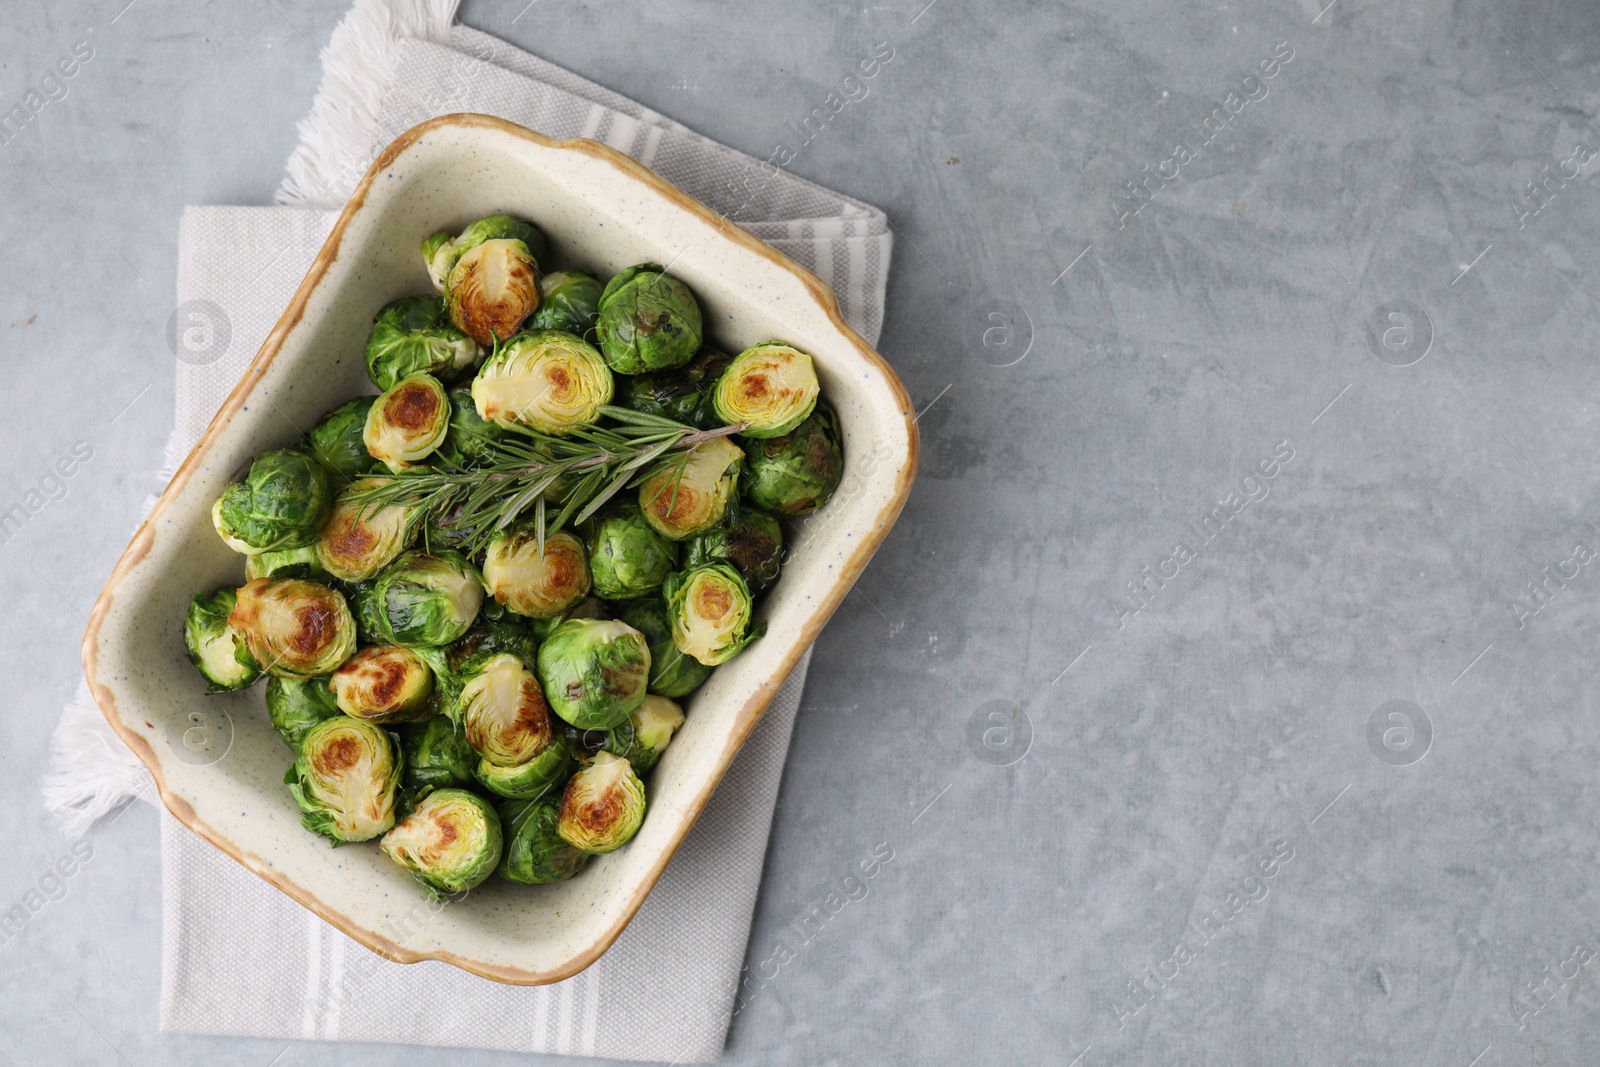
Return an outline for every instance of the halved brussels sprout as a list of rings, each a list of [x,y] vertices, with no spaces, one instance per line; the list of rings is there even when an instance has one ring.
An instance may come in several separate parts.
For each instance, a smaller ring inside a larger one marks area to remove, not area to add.
[[[561,811],[561,796],[555,795],[531,801],[508,801],[500,808],[505,837],[504,853],[498,872],[509,881],[524,884],[544,884],[568,879],[579,873],[589,862],[590,854],[575,848],[562,839],[557,830]]]
[[[303,826],[331,840],[335,845],[374,839],[395,825],[395,800],[401,770],[389,734],[377,725],[341,715],[323,720],[307,730],[300,740],[296,761],[284,777],[302,813]]]
[[[665,538],[647,522],[638,506],[626,505],[607,509],[594,519],[588,532],[587,545],[594,592],[605,599],[627,599],[640,596],[657,589],[677,566],[678,552],[677,544]]]
[[[709,530],[722,521],[736,489],[743,452],[726,437],[715,437],[688,449],[685,461],[673,465],[644,481],[640,486],[639,503],[648,522],[659,532],[672,540],[681,540]]]
[[[740,354],[718,381],[713,398],[717,416],[728,424],[746,424],[740,432],[745,438],[760,439],[778,437],[791,432],[811,414],[820,396],[820,387],[811,356],[783,342],[771,341],[755,345]]]
[[[591,573],[586,551],[576,536],[564,530],[546,536],[542,555],[534,528],[523,528],[498,535],[488,545],[482,570],[484,584],[490,596],[511,611],[530,618],[545,618],[560,614],[582,599],[591,589]]]
[[[270,676],[266,685],[265,702],[270,722],[275,730],[291,748],[297,748],[301,739],[307,731],[318,723],[341,713],[325,677],[305,679],[284,678]]]
[[[317,543],[317,558],[325,570],[338,579],[354,582],[372,577],[400,555],[411,543],[415,530],[413,509],[397,505],[378,506],[355,499],[358,494],[387,483],[388,478],[367,478],[353,483],[339,494],[333,509],[321,530]]]
[[[814,412],[792,432],[784,436],[751,442],[747,460],[745,490],[746,497],[758,507],[786,515],[809,514],[826,504],[838,486],[843,475],[844,463],[835,414],[825,404],[819,404]]]
[[[566,786],[557,828],[560,837],[575,848],[594,854],[609,853],[625,845],[638,831],[646,812],[646,795],[644,785],[627,760],[602,751],[576,773]]]
[[[237,552],[252,554],[313,543],[331,505],[331,494],[325,470],[307,454],[292,448],[267,452],[255,457],[244,480],[230,485],[213,506],[212,519],[219,536]]]
[[[718,380],[732,362],[732,358],[716,350],[703,349],[681,368],[626,378],[619,392],[619,403],[634,410],[661,416],[702,429],[712,429],[723,425],[714,408],[715,388]]]
[[[450,421],[450,403],[441,383],[429,374],[418,374],[404,379],[377,398],[369,412],[364,430],[364,442],[369,453],[397,473],[420,462],[433,453],[444,440]]]
[[[403,379],[423,372],[448,381],[475,363],[481,353],[478,343],[451,324],[444,300],[435,296],[401,298],[386,305],[377,315],[365,349],[365,363],[370,378],[379,389],[388,390]]]
[[[247,580],[272,576],[310,578],[318,581],[328,577],[320,562],[315,544],[249,555],[245,559],[245,571]]]
[[[619,620],[568,619],[557,625],[539,648],[537,668],[552,709],[565,721],[581,729],[611,729],[623,721],[644,699],[651,661],[646,640],[638,630]]]
[[[507,431],[479,416],[472,395],[472,381],[457,383],[448,392],[451,412],[445,438],[437,451],[440,455],[463,465],[479,464],[494,459],[499,444],[507,436]]]
[[[209,683],[209,692],[222,692],[242,689],[254,683],[261,676],[261,668],[254,660],[241,637],[229,625],[229,618],[236,606],[236,591],[222,588],[209,596],[198,593],[193,597],[184,623],[184,642],[190,660]]]
[[[308,434],[303,447],[330,474],[330,483],[335,489],[377,469],[381,465],[367,452],[364,440],[365,421],[376,397],[364,396],[351,400],[327,413]]]
[[[404,757],[403,782],[415,800],[436,789],[471,784],[478,757],[467,742],[464,729],[446,715],[433,715],[426,720],[400,725],[401,746]]]
[[[308,678],[329,674],[351,656],[356,646],[356,625],[343,596],[325,585],[305,579],[260,578],[249,581],[237,591],[237,599],[227,624],[242,637],[252,657],[269,673],[282,677]]]
[[[461,253],[445,282],[445,295],[452,324],[484,347],[511,338],[539,305],[540,295],[537,278],[537,265],[531,252],[521,240],[494,238]]]
[[[691,291],[681,280],[667,273],[658,265],[646,263],[631,267],[612,278],[601,295],[596,333],[607,363],[618,373],[637,374],[683,366],[701,348],[702,312]]]
[[[504,836],[498,815],[486,800],[463,789],[445,788],[434,791],[418,801],[413,811],[384,835],[379,848],[394,861],[412,872],[417,881],[437,897],[469,891],[488,878],[500,861]]]
[[[728,660],[765,632],[765,622],[751,624],[753,607],[747,585],[736,569],[726,563],[705,565],[675,574],[668,579],[664,590],[671,615],[674,641],[678,648],[704,665],[715,666]]]
[[[465,684],[455,702],[454,716],[464,724],[468,743],[483,759],[498,766],[513,767],[525,764],[537,756],[551,743],[554,733],[545,696],[535,675],[516,656],[501,654],[489,659]]]
[[[601,408],[611,402],[615,389],[613,376],[597,349],[577,336],[552,329],[520,334],[502,346],[484,364],[472,384],[472,395],[479,416],[507,429],[531,429],[560,437],[598,420]]]
[[[581,271],[567,270],[544,274],[539,279],[541,298],[539,307],[527,324],[527,328],[533,330],[559,330],[587,339],[597,321],[603,286],[597,279]]]
[[[752,590],[761,590],[771,585],[778,577],[782,562],[783,535],[779,522],[770,514],[750,508],[741,510],[737,521],[730,525],[716,528],[688,541],[684,559],[685,569],[716,562],[728,562],[736,568]]]
[[[475,766],[476,780],[485,788],[501,796],[514,799],[534,799],[560,789],[574,767],[567,737],[558,733],[537,755],[527,762],[514,766],[502,766],[481,758]]]
[[[465,634],[476,618],[484,598],[483,585],[471,564],[458,552],[442,548],[431,554],[418,551],[406,552],[380,574],[373,584],[371,606],[363,614],[363,621],[385,642],[411,647],[448,645]]]
[[[644,634],[648,643],[651,663],[648,682],[648,692],[672,698],[683,697],[703,683],[712,674],[712,668],[702,664],[679,649],[673,640],[670,614],[664,598],[657,596],[636,601],[626,606],[621,614],[622,619]]]
[[[537,262],[546,262],[549,257],[549,243],[544,234],[531,223],[506,214],[496,214],[478,220],[467,226],[458,237],[442,231],[429,236],[422,243],[423,257],[436,292],[445,293],[447,277],[462,254],[490,239],[509,239],[522,241]]]
[[[362,648],[332,673],[329,684],[341,711],[352,717],[372,722],[385,723],[420,720],[431,714],[428,699],[433,690],[433,674],[427,663],[411,649],[395,645]]]
[[[575,731],[574,750],[580,760],[585,760],[602,751],[627,759],[639,774],[649,773],[686,719],[680,706],[671,699],[650,693],[628,719],[609,731]]]

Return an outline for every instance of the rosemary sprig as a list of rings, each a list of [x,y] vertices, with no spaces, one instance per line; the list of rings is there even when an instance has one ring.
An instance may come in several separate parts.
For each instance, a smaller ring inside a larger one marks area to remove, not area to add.
[[[497,455],[486,463],[471,467],[441,455],[430,465],[404,471],[379,486],[357,492],[352,498],[367,511],[395,505],[415,510],[414,520],[446,526],[464,540],[469,555],[479,553],[496,534],[509,528],[531,511],[541,554],[547,535],[588,519],[617,493],[664,472],[675,471],[674,498],[687,463],[689,449],[708,440],[740,432],[746,423],[702,431],[667,418],[609,405],[600,411],[616,425],[584,427],[563,438],[528,430],[497,444]],[[570,483],[553,518],[547,512],[545,493],[563,480]]]

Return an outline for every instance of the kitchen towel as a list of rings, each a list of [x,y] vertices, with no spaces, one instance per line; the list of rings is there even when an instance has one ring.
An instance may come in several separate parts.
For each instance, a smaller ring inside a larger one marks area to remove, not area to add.
[[[721,1053],[732,1013],[780,777],[809,656],[782,689],[637,917],[601,961],[568,981],[540,988],[504,987],[440,963],[394,964],[367,951],[218,852],[163,812],[162,823],[164,902],[162,1028],[171,1032],[476,1047],[682,1063],[714,1061]],[[846,319],[871,343],[879,336],[892,239],[883,213],[698,136],[683,126],[495,38],[453,23],[456,0],[358,0],[323,54],[324,79],[274,207],[204,207],[187,209],[180,224],[177,299],[206,344],[224,349],[220,358],[177,361],[175,426],[163,475],[191,448],[270,330],[368,164],[395,135],[434,115],[463,111],[491,113],[558,138],[592,137],[628,154],[814,271],[836,290]],[[45,799],[74,836],[131,796],[155,802],[151,780],[81,689],[59,725]]]

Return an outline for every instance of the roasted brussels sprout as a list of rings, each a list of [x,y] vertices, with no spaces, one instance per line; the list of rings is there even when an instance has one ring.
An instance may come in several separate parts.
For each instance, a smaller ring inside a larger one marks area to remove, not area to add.
[[[261,676],[261,669],[238,634],[229,625],[229,619],[236,606],[236,591],[223,588],[209,596],[197,593],[192,600],[184,623],[184,642],[190,660],[209,683],[209,692],[233,691],[249,686]]]
[[[305,679],[284,678],[270,676],[266,685],[265,702],[270,722],[275,730],[291,748],[297,748],[301,739],[307,731],[318,723],[341,713],[325,677]]]
[[[530,222],[505,214],[496,214],[474,221],[457,237],[442,231],[429,236],[422,242],[422,254],[435,290],[444,294],[448,276],[462,254],[490,239],[521,240],[538,263],[549,259],[549,244],[544,234]]]
[[[781,526],[772,515],[753,509],[742,509],[735,523],[711,530],[692,539],[687,544],[684,559],[685,569],[716,562],[728,562],[736,568],[752,590],[765,589],[777,579],[781,568],[783,541]]]
[[[727,424],[743,424],[741,435],[751,439],[764,439],[783,436],[798,427],[813,411],[821,393],[811,356],[782,342],[768,341],[753,346],[737,356],[715,386],[714,399],[716,414]]]
[[[677,568],[678,546],[660,534],[646,520],[636,504],[611,508],[601,513],[591,523],[587,538],[589,564],[595,594],[606,599],[631,599],[658,589],[669,573]]]
[[[637,374],[678,367],[688,362],[700,348],[702,332],[701,309],[687,286],[656,264],[633,265],[611,279],[600,298],[596,332],[607,363],[618,373]]]
[[[378,506],[355,499],[358,494],[386,483],[387,478],[370,478],[354,482],[339,494],[333,509],[322,528],[316,545],[318,561],[328,573],[341,580],[353,582],[365,580],[376,574],[401,554],[413,540],[415,520],[411,509],[397,505]]]
[[[330,476],[330,485],[336,490],[351,481],[380,468],[379,462],[367,452],[364,440],[365,422],[375,397],[364,396],[348,401],[326,414],[307,435],[303,449],[323,466]]]
[[[581,271],[565,270],[541,275],[539,282],[541,298],[539,307],[527,324],[529,330],[560,330],[593,342],[589,332],[596,326],[603,286],[597,279]]]
[[[515,766],[503,766],[491,762],[486,758],[480,759],[475,767],[475,776],[481,786],[501,796],[514,799],[534,799],[556,790],[567,780],[573,766],[569,743],[564,734],[556,734],[538,754],[526,762]]]
[[[541,642],[562,622],[568,619],[607,619],[613,617],[608,602],[593,596],[589,596],[576,603],[558,615],[549,618],[531,620],[531,629],[537,640]]]
[[[242,637],[250,655],[270,674],[292,678],[309,678],[329,674],[353,654],[356,644],[356,624],[342,595],[322,584],[303,579],[258,578],[250,581],[238,590],[235,606],[227,621],[230,628]]]
[[[819,404],[814,412],[792,432],[784,436],[751,442],[747,459],[745,491],[747,498],[758,507],[785,515],[809,514],[826,504],[838,486],[843,474],[844,463],[835,414],[825,405]]]
[[[465,892],[486,881],[500,861],[504,836],[498,815],[486,800],[464,789],[444,788],[433,791],[419,801],[408,816],[385,834],[380,844],[381,850],[397,863],[411,871],[416,880],[436,897]]]
[[[427,663],[413,650],[396,645],[362,648],[332,673],[329,683],[340,710],[349,716],[371,722],[388,723],[419,720],[432,714],[428,701],[433,689],[433,674]]]
[[[530,618],[547,618],[560,614],[582,599],[591,589],[591,574],[586,551],[577,537],[564,530],[545,537],[544,552],[540,552],[535,528],[523,528],[496,536],[488,545],[482,570],[484,584],[491,598],[511,611]]]
[[[463,465],[481,464],[494,458],[499,444],[507,436],[507,431],[497,425],[482,418],[478,413],[472,395],[472,381],[466,381],[453,386],[448,392],[451,414],[444,441],[438,448],[438,454]]]
[[[554,733],[545,696],[536,677],[518,658],[508,654],[501,654],[490,658],[465,684],[456,700],[454,717],[463,722],[468,743],[485,761],[500,766],[513,767],[525,764],[537,756],[551,743]]]
[[[523,884],[543,884],[568,879],[583,871],[591,856],[569,844],[556,831],[561,811],[561,796],[554,795],[531,801],[507,801],[500,808],[505,839],[504,852],[498,871],[507,880]]]
[[[397,473],[422,461],[434,452],[444,440],[450,421],[450,404],[444,389],[438,380],[428,374],[418,374],[404,379],[377,398],[369,412],[364,430],[364,442],[369,453]]]
[[[664,417],[702,429],[712,429],[722,425],[715,410],[714,397],[717,381],[732,362],[732,358],[715,350],[703,349],[681,368],[626,378],[619,391],[621,404],[635,410]]]
[[[650,653],[650,669],[647,688],[650,693],[679,699],[693,691],[711,675],[712,669],[680,650],[673,641],[671,619],[664,597],[657,596],[632,602],[624,608],[620,617],[645,635]]]
[[[740,449],[725,437],[715,437],[686,450],[685,459],[648,478],[640,485],[639,502],[648,522],[659,532],[672,540],[681,540],[709,530],[722,522],[735,491],[743,455]]]
[[[371,605],[362,612],[363,622],[384,642],[411,647],[448,645],[465,634],[476,618],[484,598],[483,585],[471,564],[458,552],[442,548],[431,554],[418,551],[404,553],[379,575],[373,583]]]
[[[602,752],[576,773],[568,783],[564,794],[557,828],[560,837],[575,848],[594,854],[609,853],[625,845],[637,832],[645,816],[646,796],[644,785],[626,759]]]
[[[497,655],[510,654],[526,665],[535,663],[537,641],[525,620],[512,613],[503,613],[500,618],[488,618],[486,610],[469,631],[444,650],[444,662],[449,673],[465,678],[477,673],[488,660]]]
[[[284,778],[302,813],[303,826],[331,840],[335,845],[369,840],[387,832],[395,823],[395,805],[400,769],[389,734],[377,725],[341,715],[323,720],[306,730],[299,743],[297,759]]]
[[[673,639],[678,648],[704,665],[715,666],[731,658],[766,631],[765,623],[752,623],[753,605],[748,587],[737,570],[727,563],[705,565],[669,576],[664,590],[672,622]]]
[[[320,581],[328,576],[320,562],[315,544],[249,555],[245,557],[245,572],[247,580],[272,576],[309,578]]]
[[[574,744],[579,759],[588,759],[600,750],[627,759],[638,774],[649,773],[686,719],[680,706],[672,700],[655,694],[648,694],[627,720],[608,731],[578,731]]]
[[[404,724],[399,727],[403,759],[403,783],[413,799],[419,799],[435,789],[472,784],[473,770],[479,758],[467,742],[464,728],[445,715],[434,715],[422,721]]]
[[[472,395],[480,417],[508,429],[530,429],[560,437],[598,420],[601,408],[611,402],[614,394],[614,379],[602,356],[593,346],[573,334],[543,329],[514,337],[487,360],[472,383]]]
[[[646,640],[638,630],[619,620],[568,619],[555,627],[538,651],[538,670],[552,709],[565,721],[581,729],[611,729],[623,721],[644,699],[651,661]]]
[[[451,324],[444,300],[434,296],[401,298],[387,305],[377,315],[365,349],[365,363],[370,378],[379,389],[388,390],[405,378],[424,373],[448,381],[473,365],[481,353],[478,343]]]
[[[318,529],[328,513],[332,497],[324,468],[305,453],[292,449],[269,451],[256,457],[243,481],[232,484],[214,504],[212,512],[213,523],[223,541],[237,552],[252,554],[310,544],[316,539]]]

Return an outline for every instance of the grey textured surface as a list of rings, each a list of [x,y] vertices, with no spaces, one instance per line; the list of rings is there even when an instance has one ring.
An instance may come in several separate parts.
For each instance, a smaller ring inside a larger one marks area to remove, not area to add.
[[[569,66],[727,143],[765,157],[882,40],[896,58],[792,163],[794,171],[886,207],[901,234],[882,349],[925,410],[923,472],[900,525],[820,641],[784,782],[728,1063],[1210,1063],[1498,1065],[1593,1062],[1600,944],[1593,648],[1600,620],[1590,549],[1600,548],[1592,291],[1600,210],[1574,148],[1599,149],[1600,17],[1584,4],[1497,0],[1189,5],[1154,3],[721,6],[693,0],[627,6],[467,3],[463,20]],[[36,784],[58,707],[72,694],[83,615],[120,550],[158,463],[173,403],[165,333],[181,205],[267,201],[317,82],[316,55],[343,3],[130,5],[115,0],[6,10],[0,97],[7,109],[82,39],[95,55],[0,155],[6,449],[0,492],[18,502],[78,440],[94,454],[0,551],[0,649],[14,673],[0,759],[10,816],[0,824],[0,903],[23,899],[68,847],[40,810]],[[160,910],[155,814],[138,806],[92,835],[93,856],[0,952],[0,1062],[112,1064],[515,1063],[517,1056],[165,1037],[155,1030]],[[1117,191],[1164,166],[1179,173],[1118,225]],[[1240,84],[1283,41],[1294,55],[1268,82]],[[894,853],[873,880],[844,882],[877,847]],[[1376,309],[1399,299],[1418,315],[1367,326]],[[1369,725],[1397,699],[1411,717]]]

